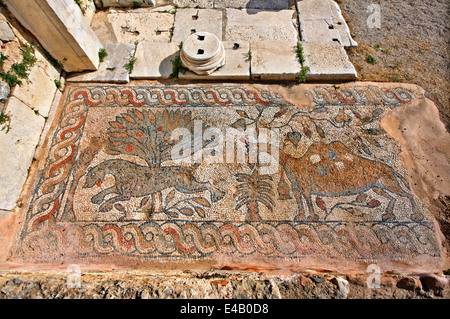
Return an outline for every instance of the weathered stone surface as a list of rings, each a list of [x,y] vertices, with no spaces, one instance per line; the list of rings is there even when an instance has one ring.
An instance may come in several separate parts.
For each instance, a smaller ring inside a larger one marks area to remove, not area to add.
[[[136,45],[124,43],[111,43],[104,46],[105,49],[108,54],[102,63],[100,63],[98,71],[86,72],[79,74],[74,74],[67,77],[67,82],[98,82],[121,83],[129,83],[129,72],[124,66],[134,55]]]
[[[198,32],[208,32],[214,34],[220,40],[222,40],[222,13],[220,10],[208,9],[197,9],[189,8],[187,9],[178,9],[175,15],[175,21],[172,39],[172,42],[179,44],[180,42],[185,40],[192,34]]]
[[[346,47],[351,46],[356,46],[358,45],[356,41],[354,41],[351,35],[350,30],[342,14],[342,12],[339,6],[339,4],[334,1],[330,1],[330,6],[333,14],[332,19],[332,24],[334,28],[338,30],[341,38],[341,44]]]
[[[4,43],[1,49],[1,51],[3,55],[8,57],[7,59],[3,61],[3,70],[7,72],[11,68],[12,64],[16,62],[20,62],[22,59],[21,45],[19,40],[17,37],[11,41]]]
[[[185,7],[196,8],[213,8],[214,2],[214,0],[174,0],[173,3],[174,4],[181,8]]]
[[[166,13],[153,11],[149,11],[144,13],[140,12],[125,12],[107,13],[107,20],[109,23],[102,28],[112,29],[114,33],[113,38],[117,39],[117,42],[133,44],[137,41],[142,43],[142,41],[167,43],[170,39],[171,29],[174,22],[174,15],[170,13]],[[97,22],[105,24],[105,20]]]
[[[273,12],[261,10],[249,9],[245,10],[233,9],[226,9],[226,22],[224,40],[231,41],[250,41],[254,42],[259,41],[298,41],[298,35],[295,24],[295,10],[284,10]]]
[[[435,274],[428,274],[426,275],[421,275],[420,279],[423,289],[429,291],[429,290],[433,291],[436,295],[442,295],[442,293],[445,288],[445,287],[449,285],[449,281],[447,278],[434,275]]]
[[[421,280],[420,282],[419,278],[413,277],[402,277],[397,283],[397,287],[403,289],[410,290],[414,291],[419,290],[422,288]]]
[[[297,5],[301,21],[312,20],[321,20],[323,19],[328,20],[332,20],[333,15],[330,4],[333,1],[325,0],[300,0],[302,1],[297,1]]]
[[[341,35],[337,29],[329,29],[333,25],[326,20],[322,20],[316,19],[318,20],[311,20],[303,22],[300,27],[302,41],[306,42],[315,43],[326,43],[336,41],[342,45],[343,41],[341,38]]]
[[[17,214],[13,211],[0,210],[0,227],[1,231],[0,232],[0,262],[6,259],[8,254],[15,235],[14,234],[17,230]]]
[[[248,54],[250,47],[250,43],[247,41],[240,41],[236,42],[230,41],[224,41],[223,44],[224,45],[226,58],[225,65],[209,75],[205,76],[198,75],[188,71],[184,74],[180,74],[178,78],[182,79],[193,80],[199,79],[206,80],[248,80],[250,77],[250,60]]]
[[[172,72],[172,64],[175,57],[179,55],[179,46],[175,43],[152,43],[143,41],[138,44],[135,57],[136,57],[136,61],[134,69],[130,76],[133,79],[149,79],[168,78]]]
[[[110,14],[106,11],[100,11],[95,14],[91,22],[91,27],[94,32],[103,46],[109,43],[117,43],[119,42],[115,33],[112,25],[108,18]]]
[[[206,75],[210,74],[220,67],[224,65],[225,61],[225,50],[223,44],[214,34],[207,32],[196,32],[183,41],[183,45],[180,54],[181,61],[184,67],[199,75]]]
[[[14,208],[21,193],[28,174],[28,169],[32,162],[36,146],[38,145],[41,133],[45,123],[44,118],[36,114],[25,104],[12,96],[8,101],[5,112],[11,116],[10,130],[6,135],[4,131],[0,132],[0,209],[6,210],[10,210]]]
[[[301,70],[301,66],[296,53],[296,42],[269,41],[251,42],[251,74],[253,79],[270,80],[294,80],[298,75]]]
[[[356,46],[357,44],[351,37],[350,32],[345,20],[342,15],[339,5],[335,1],[329,0],[303,0],[301,1],[297,1],[299,14],[301,40],[307,42],[327,42],[338,41],[343,46]]]
[[[9,85],[5,82],[4,81],[0,81],[0,103],[2,103],[6,102],[7,98],[8,98],[10,93],[10,89]]]
[[[82,7],[84,12],[83,15],[88,24],[90,24],[96,12],[96,7],[93,0],[81,0],[81,7]]]
[[[1,20],[0,21],[0,40],[4,42],[7,42],[13,40],[15,37],[15,35],[13,31],[9,25],[7,21]]]
[[[42,46],[56,59],[60,61],[65,60],[64,69],[69,72],[88,70],[96,70],[98,66],[98,54],[101,44],[82,14],[77,5],[73,0],[49,0],[41,1],[33,0],[25,2],[21,0],[12,0],[8,2],[8,8],[24,27],[30,31],[39,41]]]
[[[341,277],[337,276],[339,277],[335,277],[330,280],[333,283],[339,288],[339,290],[337,294],[337,298],[342,299],[346,299],[350,291],[350,287],[349,282],[345,279]]]
[[[301,42],[303,48],[303,52],[305,60],[304,65],[310,68],[310,69],[307,75],[307,80],[316,81],[339,80],[353,80],[357,78],[356,70],[349,60],[344,48],[338,42],[322,43]]]
[[[54,81],[60,79],[60,74],[45,58],[40,52],[36,50],[35,54],[37,61],[34,67],[32,67],[26,80],[22,81],[22,84],[15,86],[11,94],[26,104],[40,115],[45,117],[48,116],[53,100],[57,88]]]
[[[289,0],[214,0],[214,8],[240,8],[255,9],[274,10],[278,10],[287,9],[290,7]]]
[[[141,6],[145,7],[146,6],[155,6],[155,0],[100,0],[95,0],[96,3],[98,7],[133,7],[135,2],[139,2]]]

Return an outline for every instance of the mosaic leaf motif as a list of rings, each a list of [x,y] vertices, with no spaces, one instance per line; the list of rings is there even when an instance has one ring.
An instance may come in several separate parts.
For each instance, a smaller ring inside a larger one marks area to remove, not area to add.
[[[110,126],[108,130],[109,142],[106,153],[113,155],[124,154],[137,156],[145,160],[148,165],[159,165],[163,162],[171,159],[171,150],[177,142],[171,139],[171,133],[177,128],[185,128],[193,133],[194,122],[190,111],[184,112],[180,110],[170,111],[166,110],[157,112],[150,111],[142,111],[137,109],[133,109],[119,115],[115,120],[109,123]]]

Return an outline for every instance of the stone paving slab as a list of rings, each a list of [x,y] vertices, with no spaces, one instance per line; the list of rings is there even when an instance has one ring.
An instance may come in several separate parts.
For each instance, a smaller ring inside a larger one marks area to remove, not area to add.
[[[104,48],[108,54],[100,65],[98,70],[91,72],[75,73],[67,77],[67,82],[94,82],[125,83],[129,83],[129,71],[125,68],[125,64],[129,62],[130,58],[134,56],[135,49],[135,45],[123,43],[111,43],[104,46]]]
[[[109,7],[133,7],[136,0],[94,0],[106,8]],[[157,2],[154,0],[139,0],[140,6],[154,6]]]
[[[60,72],[46,60],[46,59],[37,49],[34,53],[37,61],[35,65],[29,72],[28,79],[20,85],[15,86],[11,93],[14,96],[18,99],[24,102],[41,116],[46,117],[49,115],[51,105],[57,89],[55,81],[60,79]]]
[[[213,8],[215,0],[174,0],[172,4],[176,5],[181,8],[187,7],[194,8],[198,8],[196,7],[203,8]]]
[[[279,10],[288,9],[290,6],[289,0],[214,0],[214,8],[233,8],[254,9],[275,10]]]
[[[300,30],[302,41],[306,42],[315,43],[322,43],[337,42],[342,45],[344,42],[341,37],[339,30],[333,28],[329,29],[332,25],[331,21],[321,20],[311,20],[301,24]]]
[[[296,10],[267,11],[252,9],[243,10],[235,9],[226,9],[226,22],[224,40],[233,41],[296,41],[298,40],[298,33],[296,27],[296,22],[295,18]]]
[[[225,49],[226,59],[225,65],[209,75],[205,76],[199,75],[189,71],[184,74],[180,73],[178,78],[189,80],[229,80],[250,80],[250,62],[249,55],[250,43],[246,41],[240,41],[236,42],[232,41],[224,41],[223,44]]]
[[[327,42],[338,41],[341,45],[346,47],[353,46],[357,46],[357,44],[351,37],[350,32],[339,6],[335,1],[327,0],[303,0],[297,2],[299,14],[301,40],[307,42]]]
[[[9,25],[7,21],[1,20],[0,21],[0,41],[5,42],[12,41],[15,37],[15,35],[13,31]]]
[[[297,1],[297,5],[301,20],[303,21],[312,20],[333,20],[333,14],[330,3],[333,1],[325,0],[300,0],[302,1]]]
[[[28,173],[28,169],[31,165],[36,147],[38,145],[41,133],[45,123],[45,119],[41,116],[37,115],[30,107],[15,97],[9,97],[6,107],[6,113],[11,115],[10,129],[8,133],[4,131],[0,131],[0,210],[10,210],[15,207],[24,186]]]
[[[192,34],[198,32],[208,32],[217,36],[219,40],[222,40],[222,13],[220,10],[208,9],[201,9],[189,8],[187,9],[178,9],[175,15],[175,19],[172,42],[178,44],[188,38]]]
[[[435,106],[424,98],[424,91],[414,85],[359,83],[338,85],[300,85],[291,87],[251,85],[165,85],[141,82],[136,85],[68,85],[47,137],[43,154],[34,165],[26,199],[20,213],[20,231],[7,261],[15,265],[85,264],[90,268],[128,268],[139,267],[220,269],[224,267],[254,269],[261,267],[298,269],[304,267],[360,271],[365,271],[369,262],[383,265],[383,270],[397,269],[430,272],[441,271],[445,259],[435,222],[423,201],[414,195],[409,186],[410,170],[415,167],[414,156],[434,156],[426,153],[411,153],[408,162],[403,162],[401,136],[407,137],[392,119],[406,121],[419,110],[426,112],[428,121],[441,126]],[[221,156],[220,145],[227,130],[237,134],[241,128],[247,131],[236,137],[236,147],[246,155],[259,140],[259,156],[252,159]],[[189,157],[189,149],[194,151],[192,158],[197,164],[180,163],[174,156]],[[438,156],[444,145],[441,140],[429,139],[426,144],[434,145]]]
[[[166,43],[170,41],[171,32],[170,31],[173,26],[174,20],[174,15],[169,12],[166,13],[149,10],[145,10],[144,12],[125,12],[107,13],[107,21],[111,28],[118,43],[124,43],[133,44],[137,41],[160,42],[164,42]]]
[[[133,79],[149,79],[168,78],[171,74],[173,61],[179,54],[179,45],[175,43],[154,43],[142,42],[138,44],[136,54],[136,61],[134,69],[130,76]]]
[[[251,53],[252,57],[251,62],[251,70],[252,78],[256,80],[295,80],[301,70],[301,65],[296,54],[297,46],[296,42],[274,41],[260,41],[251,43]]]
[[[306,77],[308,81],[340,81],[357,80],[357,73],[353,65],[349,59],[344,48],[338,42],[321,43],[302,42],[303,51],[305,60],[304,65],[310,69]]]

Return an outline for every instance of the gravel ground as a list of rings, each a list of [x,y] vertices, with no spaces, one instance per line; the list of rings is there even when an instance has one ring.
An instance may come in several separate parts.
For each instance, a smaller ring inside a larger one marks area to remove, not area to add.
[[[439,276],[429,275],[419,276],[381,275],[378,288],[368,288],[367,283],[370,278],[366,275],[303,274],[270,275],[262,273],[235,272],[231,271],[191,272],[187,270],[183,272],[165,273],[130,271],[118,272],[82,272],[80,280],[70,280],[68,272],[34,272],[0,273],[0,299],[118,299],[221,299],[317,299],[332,299],[337,298],[360,299],[412,298],[417,299],[448,299],[450,295],[448,280],[449,276]]]
[[[339,0],[340,5],[347,21],[353,37],[359,46],[348,50],[349,58],[357,70],[360,80],[369,81],[392,82],[404,82],[418,84],[426,90],[428,97],[436,103],[442,119],[449,131],[450,127],[450,72],[449,55],[450,2],[446,0]],[[370,4],[378,4],[380,8],[381,28],[369,28],[367,21],[372,12],[367,11]],[[366,59],[369,55],[373,56],[378,61],[374,64],[367,63]]]

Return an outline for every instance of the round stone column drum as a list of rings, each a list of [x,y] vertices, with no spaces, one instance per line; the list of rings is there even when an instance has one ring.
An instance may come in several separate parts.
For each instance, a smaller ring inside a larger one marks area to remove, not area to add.
[[[225,64],[225,51],[222,42],[213,34],[206,32],[197,32],[188,37],[184,42],[180,54],[180,56],[183,66],[195,73],[201,75],[208,75],[210,74]]]

